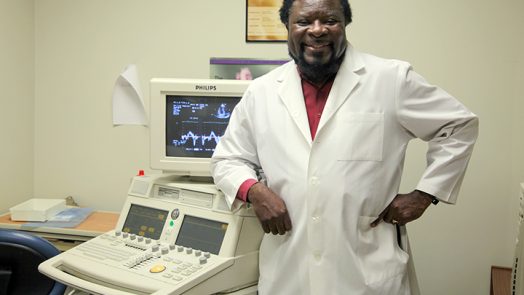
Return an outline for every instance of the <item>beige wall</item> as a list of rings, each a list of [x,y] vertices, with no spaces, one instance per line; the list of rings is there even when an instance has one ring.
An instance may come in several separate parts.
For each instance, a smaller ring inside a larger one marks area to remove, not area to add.
[[[21,202],[31,197],[33,190],[33,157],[34,147],[33,143],[34,131],[34,13],[33,0],[27,0],[13,1],[9,0],[0,0],[0,132],[1,136],[0,143],[0,212],[5,212],[12,206]]]
[[[35,51],[36,57],[34,161],[34,195],[49,197],[73,196],[80,204],[98,209],[119,210],[125,198],[129,180],[140,169],[148,170],[148,128],[136,126],[113,127],[111,121],[111,94],[115,78],[126,64],[137,63],[147,104],[148,80],[153,77],[208,77],[208,57],[252,57],[279,58],[288,56],[285,44],[248,44],[244,43],[245,9],[243,0],[228,1],[106,0],[73,1],[67,0],[35,0]],[[418,1],[353,0],[354,23],[348,30],[351,42],[359,49],[383,56],[407,60],[430,81],[443,87],[463,101],[481,118],[481,135],[457,205],[431,207],[422,219],[409,225],[416,266],[424,295],[447,295],[488,294],[490,265],[512,265],[518,195],[518,182],[524,181],[524,125],[522,88],[524,84],[523,1],[513,0],[489,1],[467,0]],[[19,62],[2,55],[0,61],[11,63],[7,70],[0,68],[1,81],[14,89],[8,94],[2,86],[2,101],[23,91],[25,99],[16,104],[22,116],[15,116],[2,107],[3,133],[19,138],[21,145],[11,143],[5,153],[2,147],[2,166],[9,168],[0,179],[6,184],[0,187],[3,203],[5,192],[17,191],[20,196],[30,193],[31,176],[25,175],[32,165],[21,148],[31,150],[32,118],[22,111],[32,106],[30,84],[21,80],[31,76],[32,66],[20,70],[19,64],[27,63],[26,56],[32,56],[31,41],[26,39],[21,45],[13,44],[7,46]],[[406,191],[412,188],[424,166],[423,144],[417,142],[410,146],[402,189]],[[27,1],[8,8],[23,14],[23,19],[0,10],[0,22],[6,22],[5,17],[16,23],[32,15]],[[29,40],[32,30],[18,28]],[[12,33],[1,25],[1,37]],[[13,134],[8,126],[14,122],[17,129]],[[3,7],[16,1],[1,1]]]

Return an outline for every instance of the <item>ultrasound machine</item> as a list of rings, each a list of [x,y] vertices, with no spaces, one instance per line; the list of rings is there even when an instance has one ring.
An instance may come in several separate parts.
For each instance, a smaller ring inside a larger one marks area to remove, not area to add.
[[[210,158],[218,141],[224,132],[233,109],[247,87],[249,81],[219,80],[153,79],[151,83],[151,103],[150,146],[151,168],[164,171],[157,175],[137,176],[132,179],[128,194],[115,229],[77,246],[40,264],[38,271],[68,286],[67,294],[102,294],[106,295],[159,294],[229,294],[242,295],[255,294],[258,275],[258,252],[263,232],[250,205],[239,201],[229,204],[212,182],[209,172]]]

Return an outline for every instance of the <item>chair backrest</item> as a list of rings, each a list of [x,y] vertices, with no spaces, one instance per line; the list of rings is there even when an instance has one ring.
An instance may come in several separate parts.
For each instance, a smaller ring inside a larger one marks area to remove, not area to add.
[[[38,270],[38,265],[42,262],[60,253],[59,250],[46,240],[40,237],[32,235],[26,232],[0,229],[0,295],[6,294],[11,295],[25,294],[44,295],[58,295],[64,293],[65,286],[41,274]]]

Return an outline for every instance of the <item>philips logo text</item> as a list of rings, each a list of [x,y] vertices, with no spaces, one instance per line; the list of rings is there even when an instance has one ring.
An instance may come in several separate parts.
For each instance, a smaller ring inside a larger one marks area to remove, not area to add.
[[[215,91],[217,90],[217,86],[215,85],[196,85],[195,88],[195,90],[200,90],[211,91]]]

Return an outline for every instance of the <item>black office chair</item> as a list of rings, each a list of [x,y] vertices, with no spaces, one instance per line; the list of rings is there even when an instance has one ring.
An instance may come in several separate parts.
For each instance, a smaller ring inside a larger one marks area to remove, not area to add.
[[[39,273],[38,269],[38,265],[45,260],[59,254],[59,250],[46,240],[42,238],[25,232],[0,229],[0,295],[62,295],[65,290],[65,286]]]

